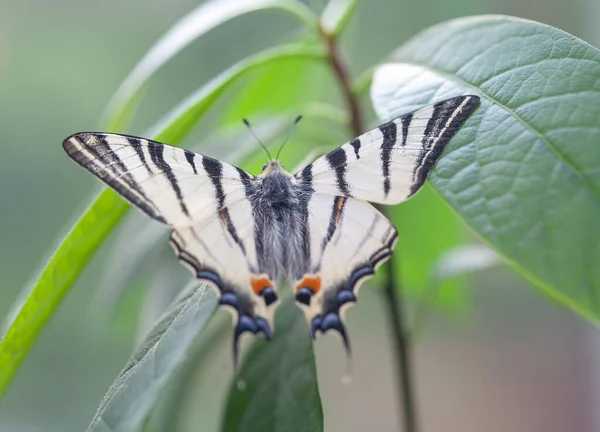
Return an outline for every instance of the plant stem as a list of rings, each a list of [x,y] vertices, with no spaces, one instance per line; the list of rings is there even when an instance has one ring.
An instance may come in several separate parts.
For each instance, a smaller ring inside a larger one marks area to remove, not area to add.
[[[388,262],[384,290],[388,312],[389,321],[392,328],[396,361],[396,371],[399,390],[401,394],[400,401],[404,424],[404,432],[418,432],[412,381],[412,372],[410,356],[410,344],[403,317],[402,296],[398,294],[401,290],[398,276],[392,262]],[[348,126],[352,136],[360,136],[364,131],[363,120],[359,104],[352,90],[347,66],[340,56],[338,48],[338,40],[336,36],[328,34],[321,28],[321,34],[327,47],[329,60],[332,70],[340,85],[347,106],[350,113],[350,121]]]
[[[323,37],[327,47],[329,60],[334,73],[340,84],[345,101],[350,113],[350,120],[349,127],[353,136],[358,136],[362,134],[364,130],[362,116],[358,102],[353,94],[347,67],[339,55],[338,44],[338,40],[335,36],[326,34],[321,30],[322,37]]]
[[[413,386],[412,379],[411,342],[405,324],[402,297],[399,293],[399,279],[396,274],[396,267],[391,259],[385,267],[386,273],[384,283],[384,292],[388,309],[388,314],[394,341],[394,347],[396,362],[396,369],[398,383],[400,388],[404,428],[404,432],[417,432],[418,428]]]

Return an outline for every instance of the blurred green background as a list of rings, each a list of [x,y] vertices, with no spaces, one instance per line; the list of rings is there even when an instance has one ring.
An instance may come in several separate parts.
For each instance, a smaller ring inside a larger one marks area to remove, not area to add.
[[[74,165],[61,150],[62,139],[74,132],[97,129],[103,108],[126,75],[146,51],[175,22],[199,3],[188,0],[115,1],[31,0],[18,2],[4,0],[0,2],[0,126],[3,152],[0,161],[1,242],[0,251],[0,317],[4,316],[65,231],[99,187],[97,182]],[[501,268],[473,276],[470,313],[456,317],[436,316],[415,348],[418,408],[424,431],[600,431],[600,340],[595,329],[570,312],[550,302],[511,269]],[[78,282],[29,355],[0,404],[0,431],[84,431],[107,388],[129,357],[136,332],[135,298],[121,320],[107,327],[93,319],[95,287],[103,267],[95,263]],[[380,60],[417,31],[440,21],[471,14],[504,13],[532,19],[559,27],[595,45],[600,45],[600,2],[596,0],[428,0],[416,2],[392,0],[364,0],[343,42],[355,75]],[[392,379],[392,358],[381,298],[375,291],[361,290],[361,305],[347,314],[354,344],[354,377],[351,386],[342,385],[339,367],[344,355],[333,337],[317,340],[318,369],[327,430],[394,431],[400,427]],[[133,125],[125,132],[138,134],[193,90],[242,57],[288,37],[292,19],[268,11],[243,17],[215,30],[183,52],[156,77]],[[214,430],[219,416],[217,402],[192,394],[184,406],[190,420],[183,425],[185,430]],[[210,380],[203,385],[225,389],[231,366],[213,365]],[[226,100],[235,104],[235,89],[226,95]],[[308,2],[320,8],[324,2]],[[228,349],[218,356],[229,356]]]

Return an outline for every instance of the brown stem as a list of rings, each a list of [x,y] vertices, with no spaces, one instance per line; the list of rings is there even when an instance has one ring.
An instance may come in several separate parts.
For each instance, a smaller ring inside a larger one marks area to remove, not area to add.
[[[401,394],[401,398],[404,429],[405,432],[417,432],[418,430],[416,410],[414,396],[414,389],[412,381],[412,372],[411,347],[410,338],[405,327],[404,310],[402,302],[402,296],[399,292],[398,279],[393,261],[391,259],[386,266],[386,272],[384,284],[384,291],[386,298],[389,320],[394,338],[394,347],[396,362],[396,372]]]
[[[396,359],[396,371],[399,389],[401,395],[400,402],[403,415],[404,427],[404,432],[418,432],[412,381],[412,374],[410,350],[410,345],[403,317],[403,308],[401,295],[397,294],[401,291],[399,279],[396,274],[396,270],[391,261],[387,266],[384,290],[388,312],[389,321],[394,335],[394,348]],[[339,54],[337,37],[328,34],[321,29],[321,34],[328,50],[330,63],[333,71],[339,83],[351,116],[349,126],[352,136],[360,136],[364,131],[362,115],[358,101],[353,94],[347,67]]]
[[[321,32],[327,47],[329,55],[329,61],[341,87],[344,98],[351,115],[349,127],[353,136],[360,136],[364,131],[362,116],[358,102],[352,92],[350,80],[347,68],[339,54],[337,39],[335,36],[326,34],[322,31]]]

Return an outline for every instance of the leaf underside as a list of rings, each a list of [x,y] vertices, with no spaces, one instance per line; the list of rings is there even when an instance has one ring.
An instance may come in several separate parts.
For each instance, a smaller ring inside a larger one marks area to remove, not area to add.
[[[182,293],[174,305],[152,328],[125,368],[117,378],[106,395],[88,429],[89,432],[101,432],[134,431],[139,429],[148,416],[166,384],[189,354],[194,351],[194,346],[209,319],[217,308],[218,302],[215,292],[204,284],[194,281]]]
[[[301,312],[295,305],[292,297],[288,297],[277,309],[275,331],[272,340],[268,342],[263,339],[256,340],[244,361],[239,374],[244,383],[244,389],[239,389],[234,382],[230,392],[224,417],[223,431],[302,431],[323,431],[323,416],[317,384],[317,379],[312,344],[308,327]]]

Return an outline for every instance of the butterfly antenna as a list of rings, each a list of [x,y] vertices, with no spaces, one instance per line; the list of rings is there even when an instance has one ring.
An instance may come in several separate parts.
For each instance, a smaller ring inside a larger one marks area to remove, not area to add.
[[[252,129],[247,119],[243,118],[242,120],[250,132],[251,134],[262,147],[264,149],[268,156],[269,160],[273,160],[267,148],[257,136]]]
[[[301,114],[295,118],[295,119],[291,127],[286,138],[283,143],[280,147],[278,151],[275,159],[278,160],[280,154],[283,148],[290,138],[295,130],[296,125],[297,125],[302,118]]]

